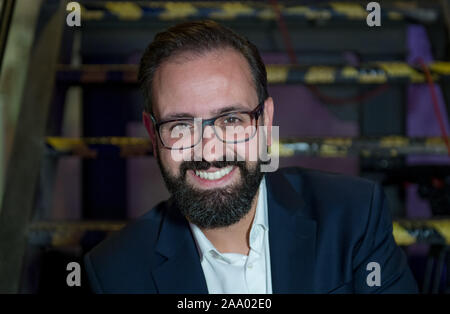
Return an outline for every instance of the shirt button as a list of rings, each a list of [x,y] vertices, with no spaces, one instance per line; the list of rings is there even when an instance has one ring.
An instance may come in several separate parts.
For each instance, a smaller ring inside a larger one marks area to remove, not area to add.
[[[214,251],[210,251],[210,255],[215,258],[218,258],[218,254]]]
[[[254,268],[253,267],[253,264],[249,263],[251,264],[248,264],[247,268],[250,269]]]

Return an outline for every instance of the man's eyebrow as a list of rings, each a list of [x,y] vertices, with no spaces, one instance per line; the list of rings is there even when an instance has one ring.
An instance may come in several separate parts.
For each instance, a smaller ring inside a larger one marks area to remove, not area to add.
[[[190,118],[194,118],[194,117],[191,113],[187,113],[181,112],[183,113],[173,113],[168,115],[162,119],[160,120],[165,121],[176,119]]]
[[[230,112],[241,111],[251,111],[251,109],[247,108],[247,107],[240,104],[236,104],[221,108],[212,112],[215,115],[219,115]]]
[[[251,109],[247,108],[247,107],[240,104],[235,104],[233,105],[232,105],[215,110],[212,111],[212,116],[220,115],[226,113],[238,111],[251,111]],[[197,118],[191,113],[182,112],[180,113],[173,113],[169,114],[162,119],[162,121],[166,121],[174,119],[193,118]],[[196,117],[199,118],[201,117]]]

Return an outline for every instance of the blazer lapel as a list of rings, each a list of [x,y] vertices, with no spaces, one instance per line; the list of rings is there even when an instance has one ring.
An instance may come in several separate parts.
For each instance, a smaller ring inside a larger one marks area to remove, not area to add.
[[[183,294],[187,293],[198,294],[204,294],[208,293],[206,282],[200,262],[200,258],[187,221],[178,211],[174,206],[168,206],[168,211],[163,221],[160,236],[155,250],[161,255],[165,257],[166,261],[152,271],[152,274],[159,293],[164,293]]]
[[[295,191],[291,183],[281,173],[274,173],[266,174],[269,226],[269,240],[272,280],[272,293],[314,293],[314,275],[316,232],[316,221],[308,217],[308,209],[304,194]]]

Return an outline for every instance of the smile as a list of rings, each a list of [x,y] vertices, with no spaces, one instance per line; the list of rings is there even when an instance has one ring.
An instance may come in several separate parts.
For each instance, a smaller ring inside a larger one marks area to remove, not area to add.
[[[203,179],[210,180],[216,180],[220,179],[225,176],[233,170],[233,166],[229,166],[224,168],[223,168],[220,170],[213,172],[198,171],[198,170],[195,171],[195,175]]]

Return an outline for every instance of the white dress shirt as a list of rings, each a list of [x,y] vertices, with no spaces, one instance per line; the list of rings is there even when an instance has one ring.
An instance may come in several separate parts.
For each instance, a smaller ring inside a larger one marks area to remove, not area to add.
[[[269,233],[267,196],[265,180],[264,177],[259,188],[259,193],[255,216],[253,222],[250,233],[250,250],[248,256],[236,253],[220,253],[197,226],[191,223],[190,225],[200,256],[201,264],[206,281],[209,294],[272,294],[272,289],[270,259],[268,231]]]

